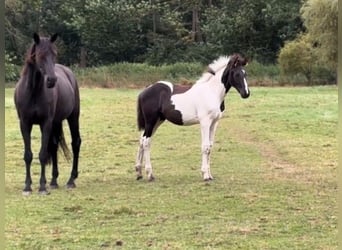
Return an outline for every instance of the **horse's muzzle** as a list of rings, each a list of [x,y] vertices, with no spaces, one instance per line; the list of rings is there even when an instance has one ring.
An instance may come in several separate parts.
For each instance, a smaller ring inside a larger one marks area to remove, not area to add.
[[[47,77],[47,81],[46,79],[47,83],[47,87],[49,88],[53,88],[54,87],[57,80],[57,77]]]

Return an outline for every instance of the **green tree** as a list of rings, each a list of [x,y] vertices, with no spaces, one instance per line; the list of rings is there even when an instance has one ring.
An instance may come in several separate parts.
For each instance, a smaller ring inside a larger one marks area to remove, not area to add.
[[[311,40],[315,43],[317,52],[319,54],[319,58],[324,64],[328,65],[331,69],[336,70],[337,66],[338,31],[338,0],[327,0],[323,1],[319,0],[309,0],[304,3],[301,9],[302,17],[309,36]]]
[[[238,52],[246,54],[262,62],[275,62],[279,51],[286,40],[293,39],[302,28],[299,11],[300,5],[297,0],[288,1],[282,0],[278,1],[272,0],[256,0],[252,1],[246,0],[241,0],[238,5],[235,0],[226,0],[224,5],[218,5],[212,8],[207,9],[205,13],[205,23],[203,26],[203,32],[206,39],[207,43],[215,47],[217,51],[224,54]]]
[[[318,64],[316,62],[317,56],[315,55],[315,51],[313,47],[310,39],[308,35],[304,34],[299,36],[296,40],[286,43],[282,49],[279,54],[278,60],[282,75],[289,75],[304,74],[310,84],[312,83],[312,78],[314,66]]]

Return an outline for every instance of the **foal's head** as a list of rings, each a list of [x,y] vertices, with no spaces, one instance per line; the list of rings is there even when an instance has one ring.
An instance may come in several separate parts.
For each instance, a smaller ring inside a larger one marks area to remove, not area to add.
[[[56,47],[54,44],[57,38],[57,34],[55,34],[49,38],[45,37],[38,37],[40,36],[34,32],[33,38],[34,42],[31,48],[28,56],[27,61],[36,66],[36,70],[40,72],[44,79],[44,82],[46,82],[48,88],[53,88],[57,80],[55,72],[55,65],[57,53]]]
[[[223,73],[221,80],[222,82],[225,86],[227,90],[232,86],[239,92],[242,98],[248,98],[250,94],[246,78],[246,73],[244,69],[243,68],[247,63],[247,59],[243,58],[242,56],[238,54],[233,54],[235,55],[230,56],[230,58],[227,66]]]

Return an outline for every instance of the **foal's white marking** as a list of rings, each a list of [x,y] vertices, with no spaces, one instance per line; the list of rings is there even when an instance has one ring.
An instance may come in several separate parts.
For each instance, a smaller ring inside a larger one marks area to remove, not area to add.
[[[158,81],[158,83],[161,83],[166,85],[171,89],[171,93],[173,93],[173,84],[171,82],[165,81]]]
[[[248,85],[245,77],[244,80],[244,84],[245,90],[247,94],[249,93],[248,89]]]
[[[245,75],[246,74],[244,69],[242,69],[242,71],[244,75],[244,87],[247,94],[249,93],[248,89],[248,85],[246,80]]]

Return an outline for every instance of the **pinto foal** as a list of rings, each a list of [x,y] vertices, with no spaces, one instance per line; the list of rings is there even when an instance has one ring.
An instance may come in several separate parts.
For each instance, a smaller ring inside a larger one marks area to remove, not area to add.
[[[228,57],[220,57],[209,65],[209,70],[202,75],[191,88],[186,88],[164,81],[159,81],[149,86],[139,94],[137,104],[137,121],[139,130],[143,130],[140,140],[135,166],[137,174],[137,180],[142,179],[142,168],[143,160],[145,160],[145,169],[149,181],[155,180],[154,179],[150,157],[151,138],[154,133],[161,124],[166,120],[178,125],[187,125],[200,124],[202,144],[201,143],[202,161],[201,170],[204,181],[208,181],[213,179],[210,169],[210,152],[213,145],[216,128],[224,110],[224,98],[232,86],[240,93],[242,98],[248,98],[250,93],[246,79],[246,74],[243,68],[247,63],[247,60],[238,54],[234,54]]]

